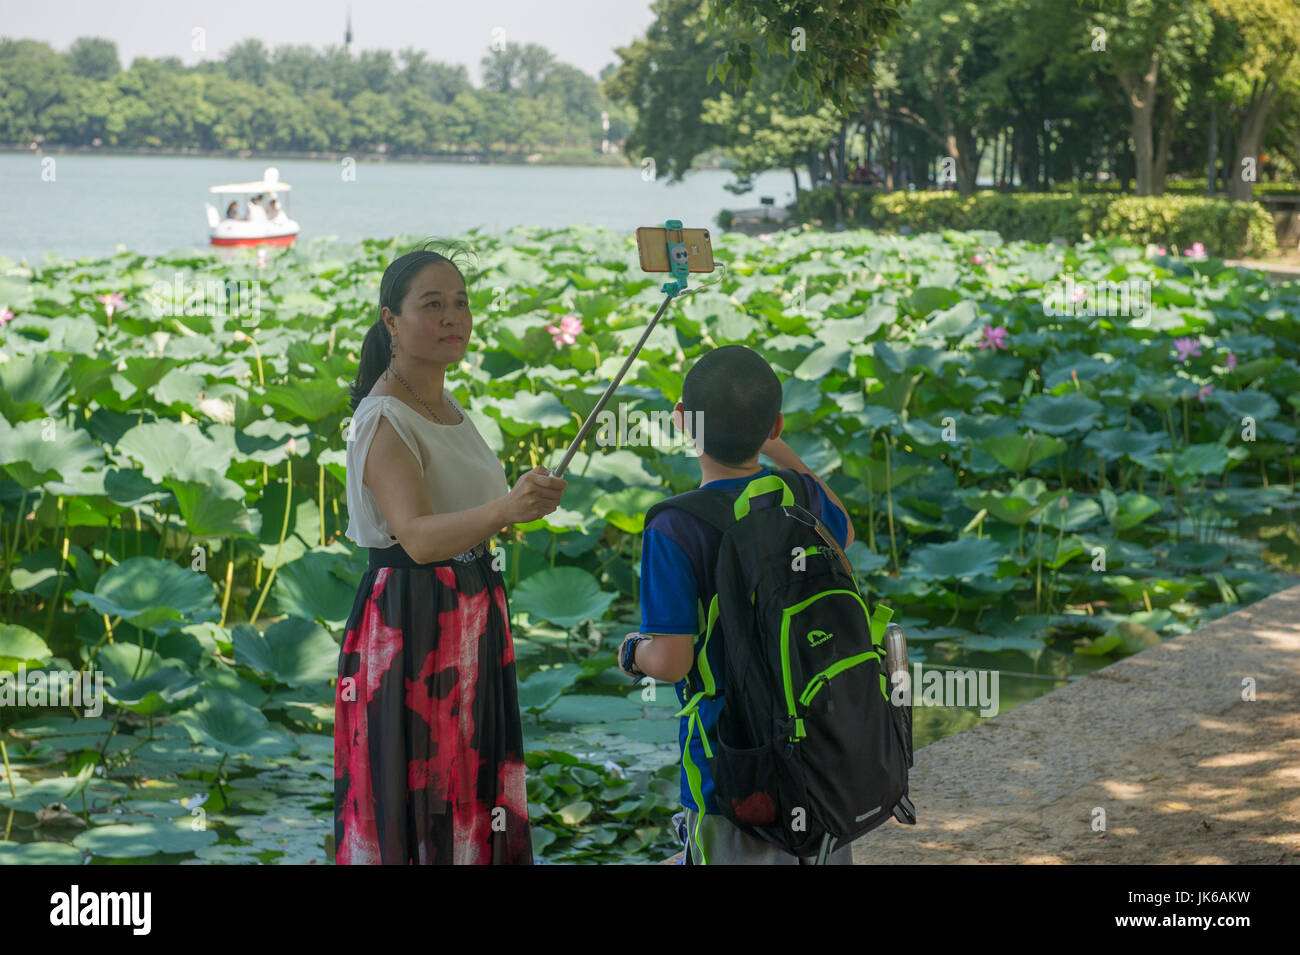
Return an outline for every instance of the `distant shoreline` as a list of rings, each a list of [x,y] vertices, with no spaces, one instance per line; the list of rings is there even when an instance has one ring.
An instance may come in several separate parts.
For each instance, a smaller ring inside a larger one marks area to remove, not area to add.
[[[623,153],[594,155],[585,158],[569,154],[550,155],[533,153],[528,156],[488,153],[452,153],[410,154],[297,151],[213,150],[186,148],[95,146],[56,144],[38,146],[0,143],[0,154],[133,156],[186,157],[248,160],[308,160],[338,162],[346,158],[368,162],[431,163],[455,163],[481,165],[535,166],[556,165],[638,169]],[[726,169],[719,164],[693,165],[693,169]]]

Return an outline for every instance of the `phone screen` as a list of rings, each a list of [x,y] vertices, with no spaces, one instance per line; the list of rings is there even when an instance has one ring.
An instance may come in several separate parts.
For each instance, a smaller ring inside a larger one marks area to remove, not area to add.
[[[669,235],[668,230],[662,227],[641,227],[636,230],[637,242],[642,271],[651,272],[670,272],[667,244]],[[674,233],[673,239],[684,243],[687,254],[688,272],[703,273],[714,271],[714,261],[709,230],[687,228]]]

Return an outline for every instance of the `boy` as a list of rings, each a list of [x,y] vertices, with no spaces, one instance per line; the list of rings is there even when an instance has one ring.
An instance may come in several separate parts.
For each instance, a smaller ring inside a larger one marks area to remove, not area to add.
[[[683,413],[691,412],[687,420],[703,420],[702,438],[695,434],[702,474],[701,487],[720,488],[734,499],[750,481],[772,472],[756,462],[760,451],[781,467],[798,470],[808,492],[810,510],[825,523],[844,548],[855,538],[842,503],[779,437],[783,426],[781,384],[767,362],[751,349],[736,345],[717,348],[700,359],[688,372],[673,416],[681,428]],[[628,635],[624,642],[639,637],[631,665],[641,673],[674,684],[682,706],[686,705],[686,675],[699,687],[698,638],[702,638],[704,614],[714,591],[714,570],[722,536],[715,528],[678,509],[666,509],[653,518],[644,531],[641,572],[642,631]],[[814,858],[798,858],[776,846],[742,831],[719,813],[713,798],[713,784],[702,740],[696,735],[690,742],[689,757],[702,776],[703,817],[691,794],[684,760],[681,778],[681,798],[688,837],[685,863],[700,864],[693,847],[697,824],[705,858],[709,864],[811,864]],[[725,696],[722,640],[710,644],[708,658],[720,695],[716,700],[702,700],[699,710],[712,752],[717,750],[716,724]],[[842,846],[829,856],[830,864],[852,864],[851,845]],[[686,751],[688,718],[682,717],[678,744]],[[754,500],[755,510],[775,503],[780,499],[776,494]]]

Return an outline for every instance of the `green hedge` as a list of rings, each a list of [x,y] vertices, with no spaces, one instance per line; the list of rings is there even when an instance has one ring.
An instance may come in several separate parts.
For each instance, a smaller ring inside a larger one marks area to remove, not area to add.
[[[1121,184],[1117,179],[1104,182],[1075,182],[1053,183],[1049,189],[1054,193],[1073,193],[1077,192],[1092,193],[1120,193]],[[1166,179],[1165,192],[1183,195],[1205,195],[1207,181],[1205,177],[1178,180]],[[1255,183],[1254,190],[1256,195],[1277,194],[1300,194],[1300,186],[1289,182],[1270,182]]]
[[[921,192],[845,190],[845,223],[895,231],[905,225],[917,233],[953,229],[984,229],[998,231],[1005,239],[1047,242],[1058,236],[1074,243],[1090,238],[1111,237],[1184,249],[1200,241],[1209,253],[1227,257],[1271,252],[1277,248],[1273,216],[1258,203],[1235,203],[1222,199],[1191,196],[1140,197],[1099,194],[1006,193],[983,191],[964,197],[952,191]],[[796,220],[829,225],[835,221],[833,198],[828,188],[802,194],[795,208]]]
[[[832,226],[836,220],[833,189],[829,187],[819,187],[811,191],[801,190],[791,213],[797,221],[810,222],[817,220]],[[870,202],[875,196],[888,194],[883,189],[863,187],[847,187],[841,190],[846,224],[870,224]]]

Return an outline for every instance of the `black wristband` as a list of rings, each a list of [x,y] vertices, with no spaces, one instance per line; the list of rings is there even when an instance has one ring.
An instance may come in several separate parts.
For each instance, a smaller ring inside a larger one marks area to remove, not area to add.
[[[640,634],[631,638],[628,644],[626,655],[626,670],[636,676],[641,676],[646,675],[636,667],[635,659],[636,651],[638,644],[650,638],[645,635]]]

